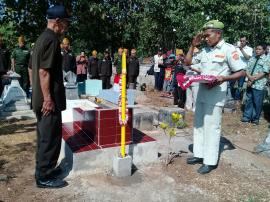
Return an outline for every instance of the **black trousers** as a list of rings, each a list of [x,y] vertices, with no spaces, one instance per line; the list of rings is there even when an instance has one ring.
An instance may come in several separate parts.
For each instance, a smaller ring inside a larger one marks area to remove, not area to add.
[[[77,82],[82,82],[86,80],[87,80],[87,74],[78,74],[77,77]]]
[[[54,168],[56,167],[58,158],[60,153],[61,146],[62,132],[62,124],[61,111],[56,111],[51,113],[47,116],[42,116],[41,112],[36,112],[37,122],[37,140],[36,163],[36,171],[35,175],[36,179],[50,178],[50,175]]]
[[[110,76],[101,76],[100,78],[102,81],[102,89],[110,89],[111,86],[110,81]]]
[[[127,82],[128,80],[128,84],[129,88],[134,89],[136,89],[136,84],[137,76],[130,76],[126,77],[128,78]]]
[[[178,105],[178,107],[183,108],[184,108],[186,100],[186,91],[181,88],[182,87],[176,86],[178,87],[175,87],[173,91],[174,99],[174,105]]]

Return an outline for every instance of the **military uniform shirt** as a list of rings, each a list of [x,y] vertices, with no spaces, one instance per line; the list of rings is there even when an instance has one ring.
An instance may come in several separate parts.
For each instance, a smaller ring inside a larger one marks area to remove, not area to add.
[[[269,66],[270,62],[267,57],[268,56],[262,55],[258,60],[258,61],[255,67],[254,71],[252,75],[253,76],[259,73],[264,73],[268,74],[269,72]],[[264,89],[267,82],[267,78],[265,75],[264,77],[260,79],[255,81],[252,85],[251,87],[258,90],[262,90]],[[249,62],[248,64],[247,71],[250,75],[255,64],[257,59],[256,57],[252,57]]]
[[[192,62],[194,67],[200,70],[202,75],[226,76],[228,76],[232,72],[236,72],[242,70],[242,67],[240,67],[239,59],[239,55],[233,45],[226,43],[223,39],[214,47],[207,47],[203,48],[201,52],[194,57]],[[201,102],[213,105],[220,106],[224,106],[226,96],[227,88],[227,82],[223,82],[222,84],[214,87],[209,90],[206,85],[200,82],[199,89],[197,98],[197,102]]]
[[[27,67],[29,63],[30,53],[30,52],[24,45],[23,47],[19,47],[15,48],[16,49],[12,52],[11,59],[12,57],[15,61],[15,66],[20,66]]]
[[[43,102],[44,100],[40,85],[39,68],[47,69],[50,74],[50,92],[52,99],[55,103],[56,109],[61,111],[66,108],[66,104],[65,89],[63,83],[62,60],[61,52],[60,47],[60,43],[58,39],[56,34],[50,29],[46,29],[39,37],[36,42],[35,45],[32,56],[32,76],[33,80],[32,91],[32,102],[34,111],[38,111],[42,109]]]

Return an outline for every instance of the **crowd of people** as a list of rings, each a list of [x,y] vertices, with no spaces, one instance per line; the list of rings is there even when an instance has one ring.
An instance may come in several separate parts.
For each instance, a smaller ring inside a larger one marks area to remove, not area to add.
[[[140,68],[139,60],[136,54],[136,49],[131,49],[130,55],[128,49],[119,48],[117,56],[113,59],[108,49],[105,50],[100,59],[98,56],[98,52],[94,49],[88,58],[84,50],[77,56],[72,52],[70,42],[68,38],[64,38],[60,44],[62,57],[61,66],[64,73],[73,72],[76,76],[76,82],[83,82],[87,79],[97,79],[102,81],[102,89],[110,89],[112,86],[111,77],[114,76],[114,81],[119,82],[121,71],[122,52],[125,51],[127,58],[127,75],[128,87],[135,90],[137,78],[139,74]],[[29,49],[26,46],[24,37],[20,36],[18,39],[18,46],[12,51],[8,50],[3,42],[1,35],[0,38],[0,49],[1,53],[0,58],[0,70],[1,78],[0,93],[1,95],[4,87],[2,79],[2,75],[6,74],[10,70],[17,73],[21,76],[19,80],[21,86],[26,93],[27,97],[30,97],[31,80],[29,76],[31,73],[32,51],[34,44],[34,42]]]
[[[222,112],[227,96],[227,92],[229,88],[233,98],[240,104],[245,96],[245,107],[241,121],[259,124],[259,122],[266,85],[268,80],[270,57],[265,45],[258,44],[254,51],[247,43],[247,38],[243,36],[235,46],[225,42],[223,38],[224,24],[216,19],[204,24],[202,31],[194,37],[186,55],[182,49],[176,49],[175,54],[169,50],[158,49],[157,53],[154,57],[154,63],[153,67],[156,91],[163,91],[162,96],[173,96],[175,105],[195,111],[194,119],[193,142],[193,157],[187,158],[187,164],[203,164],[197,171],[202,175],[210,172],[217,167],[218,161]],[[103,58],[99,58],[96,50],[92,50],[92,55],[88,58],[83,50],[78,56],[73,55],[69,40],[65,37],[61,44],[58,37],[65,34],[69,26],[70,17],[63,5],[51,6],[47,11],[47,27],[36,41],[31,51],[25,47],[25,39],[19,36],[18,45],[10,55],[0,36],[0,77],[10,69],[21,75],[20,84],[29,96],[29,88],[31,84],[33,89],[32,104],[37,120],[37,148],[35,177],[37,186],[43,188],[59,188],[67,185],[66,181],[57,177],[61,171],[56,165],[60,153],[62,132],[61,121],[61,111],[66,110],[66,102],[63,72],[73,72],[77,77],[77,82],[82,82],[88,79],[101,79],[103,89],[111,88],[111,79],[113,72],[113,64],[115,68],[114,83],[118,83],[122,72],[121,62],[123,51],[127,56],[127,79],[129,88],[136,89],[136,81],[139,74],[139,61],[136,55],[136,49],[131,49],[130,54],[127,49],[119,48],[117,56],[113,59],[108,50],[104,51]],[[177,80],[177,75],[211,75],[216,77],[211,85],[203,83],[194,83],[186,90],[181,87]],[[244,83],[246,83],[246,90],[244,91]],[[3,89],[2,79],[0,88]],[[205,46],[200,45],[205,41]]]
[[[251,122],[254,124],[258,125],[262,108],[263,101],[267,93],[268,81],[268,75],[270,60],[269,46],[263,44],[259,44],[253,48],[249,46],[246,36],[241,36],[238,42],[234,44],[235,53],[238,53],[238,59],[239,63],[238,66],[244,70],[246,74],[238,79],[236,80],[231,80],[226,83],[227,91],[227,96],[235,101],[236,108],[240,108],[244,106],[242,122]],[[182,49],[176,49],[174,54],[172,50],[164,50],[161,48],[158,49],[157,53],[154,57],[153,61],[155,84],[155,90],[163,93],[160,95],[174,98],[174,105],[195,112],[197,96],[199,87],[199,83],[195,82],[190,85],[187,89],[183,89],[178,85],[176,77],[177,74],[192,75],[200,75],[201,73],[194,62],[202,50],[199,50],[200,46],[194,48],[193,55],[194,61],[187,65],[185,55]],[[215,61],[218,63],[226,58],[220,57],[219,61]]]

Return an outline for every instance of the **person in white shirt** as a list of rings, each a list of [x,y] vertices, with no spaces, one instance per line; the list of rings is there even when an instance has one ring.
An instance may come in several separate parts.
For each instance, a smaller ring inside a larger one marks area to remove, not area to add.
[[[238,53],[240,58],[239,59],[240,66],[242,69],[246,69],[249,59],[252,57],[253,53],[253,49],[247,45],[247,39],[245,36],[241,36],[240,39],[241,40],[237,42],[237,47],[236,49]],[[235,88],[236,82],[237,81],[230,81],[230,85],[231,93],[233,99],[239,102],[242,100],[242,90],[245,79],[245,77],[241,77],[237,82],[237,86]]]
[[[163,64],[163,59],[162,50],[163,49],[159,48],[158,52],[154,57],[154,68],[155,84],[155,90],[161,91],[163,86],[163,79],[160,68]]]
[[[239,55],[234,46],[225,42],[223,38],[223,34],[224,24],[217,20],[212,20],[204,24],[202,29],[202,33],[197,34],[194,38],[185,59],[185,63],[187,66],[196,65],[196,69],[201,72],[201,75],[214,75],[217,79],[215,83],[210,86],[204,83],[200,83],[196,102],[196,106],[194,118],[193,143],[193,150],[194,156],[186,159],[188,164],[204,164],[196,171],[201,174],[205,174],[210,172],[217,167],[219,155],[219,151],[221,132],[221,128],[222,110],[226,101],[227,81],[236,80],[245,75],[245,71],[239,66]],[[201,44],[202,40],[206,42],[207,46],[203,47],[201,51],[193,58],[194,49]]]

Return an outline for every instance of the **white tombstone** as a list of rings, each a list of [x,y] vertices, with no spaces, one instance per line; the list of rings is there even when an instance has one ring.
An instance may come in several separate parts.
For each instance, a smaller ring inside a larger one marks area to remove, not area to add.
[[[19,79],[21,76],[15,72],[10,72],[8,75],[8,76],[11,80],[11,84],[5,86],[3,92],[1,96],[1,98],[3,102],[3,104],[8,105],[9,103],[19,101],[24,100],[27,105],[27,99],[25,91],[21,88],[19,81]]]

